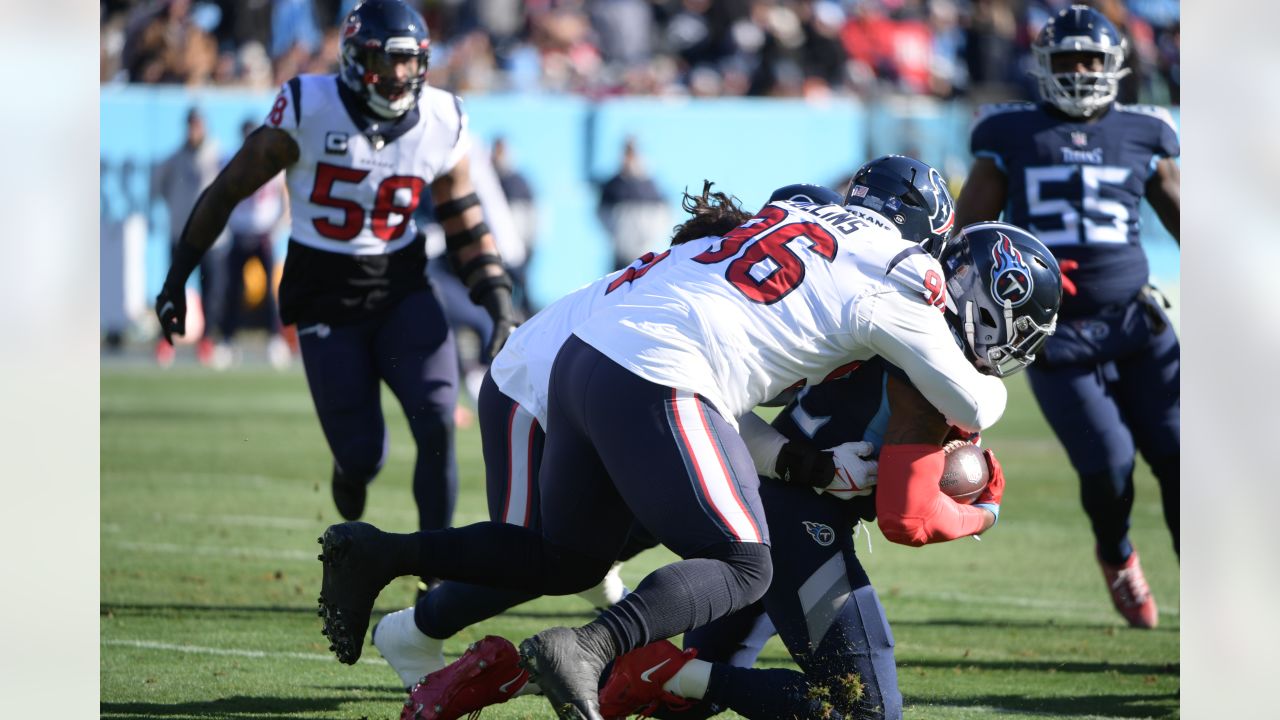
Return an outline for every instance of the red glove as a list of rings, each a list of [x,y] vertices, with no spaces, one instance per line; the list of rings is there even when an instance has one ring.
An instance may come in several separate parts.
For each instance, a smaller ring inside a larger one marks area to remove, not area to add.
[[[1079,265],[1078,261],[1070,259],[1061,259],[1059,263],[1061,283],[1063,292],[1067,295],[1075,296],[1078,292],[1077,288],[1074,282],[1067,277],[1066,273],[1078,269]]]
[[[987,486],[974,503],[975,506],[984,505],[993,505],[998,508],[1002,500],[1005,484],[1005,478],[1000,464],[992,450],[986,449],[983,454],[988,466],[990,478]]]

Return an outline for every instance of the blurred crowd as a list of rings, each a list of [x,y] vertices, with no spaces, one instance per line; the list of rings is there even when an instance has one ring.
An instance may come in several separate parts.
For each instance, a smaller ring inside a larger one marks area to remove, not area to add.
[[[1044,22],[1069,0],[527,0],[409,0],[427,19],[432,35],[430,83],[464,95],[491,92],[555,92],[600,97],[623,95],[822,97],[833,95],[871,99],[900,94],[987,101],[1035,97],[1027,76],[1030,44]],[[171,83],[191,86],[230,85],[266,90],[299,73],[334,71],[338,50],[338,26],[356,0],[101,0],[101,79],[103,83]],[[1121,101],[1179,104],[1179,0],[1095,0],[1094,4],[1125,32],[1130,44],[1128,65],[1135,70],[1122,86]]]

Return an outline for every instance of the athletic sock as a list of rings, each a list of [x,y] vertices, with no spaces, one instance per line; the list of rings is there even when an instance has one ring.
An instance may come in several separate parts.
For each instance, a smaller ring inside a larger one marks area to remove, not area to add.
[[[775,720],[779,718],[823,718],[827,720],[841,720],[846,716],[833,707],[822,692],[812,692],[805,676],[797,671],[778,669],[752,669],[716,664],[712,669],[704,699],[720,707],[733,710],[749,720]]]
[[[690,660],[670,679],[664,685],[664,690],[680,697],[692,700],[698,700],[703,699],[707,691],[713,664],[706,661],[695,659]]]

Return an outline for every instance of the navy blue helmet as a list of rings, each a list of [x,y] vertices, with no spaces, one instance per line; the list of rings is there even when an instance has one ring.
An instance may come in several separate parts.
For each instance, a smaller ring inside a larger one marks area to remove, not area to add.
[[[1055,329],[1061,297],[1061,277],[1058,263],[1046,246],[1028,232],[1010,224],[998,222],[982,222],[965,226],[945,248],[940,259],[946,278],[946,318],[969,359],[983,372],[1001,377],[1014,374],[1033,362],[1038,351]]]
[[[783,201],[802,202],[817,204],[842,204],[842,198],[840,194],[821,185],[799,183],[785,186],[773,191],[767,202]]]
[[[863,207],[878,213],[895,224],[905,239],[919,243],[931,254],[937,258],[946,242],[954,223],[954,203],[946,184],[939,172],[923,162],[901,155],[886,155],[866,163],[854,175],[842,204]]]
[[[1032,74],[1038,81],[1041,98],[1072,117],[1089,117],[1110,104],[1116,98],[1119,80],[1131,71],[1123,67],[1127,43],[1111,22],[1099,11],[1084,5],[1071,5],[1048,21],[1032,45],[1035,64]],[[1053,72],[1052,57],[1060,53],[1089,53],[1101,56],[1101,70],[1088,72]]]
[[[391,119],[403,115],[415,106],[426,83],[429,42],[428,28],[422,16],[401,0],[366,0],[353,8],[343,24],[339,66],[339,75],[343,83],[360,97],[371,112],[380,117]],[[406,77],[397,77],[396,62],[408,58],[417,58],[405,68],[408,72]]]

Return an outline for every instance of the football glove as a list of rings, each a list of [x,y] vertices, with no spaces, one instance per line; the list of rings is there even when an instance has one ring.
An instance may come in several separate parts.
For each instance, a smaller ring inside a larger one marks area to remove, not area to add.
[[[775,464],[775,475],[784,482],[822,490],[831,484],[835,473],[835,462],[831,452],[821,450],[806,443],[788,441],[784,444],[778,454]]]
[[[512,281],[505,272],[500,275],[483,277],[470,288],[469,295],[473,302],[483,307],[494,324],[484,351],[485,361],[492,361],[501,349],[516,327],[512,298]]]
[[[185,334],[186,300],[184,287],[180,285],[176,286],[166,283],[156,297],[155,310],[164,338],[170,345],[174,344],[173,335],[181,336]]]
[[[848,500],[854,497],[869,495],[876,484],[878,463],[874,460],[865,459],[874,452],[874,447],[870,442],[858,441],[845,443],[828,450],[833,454],[834,468],[834,476],[829,484],[822,488],[815,487],[815,492],[829,494],[843,500]]]
[[[975,501],[974,506],[986,509],[994,514],[998,523],[1001,502],[1005,485],[1005,478],[1001,466],[991,449],[985,449],[984,454],[988,467],[990,477],[987,486]]]

